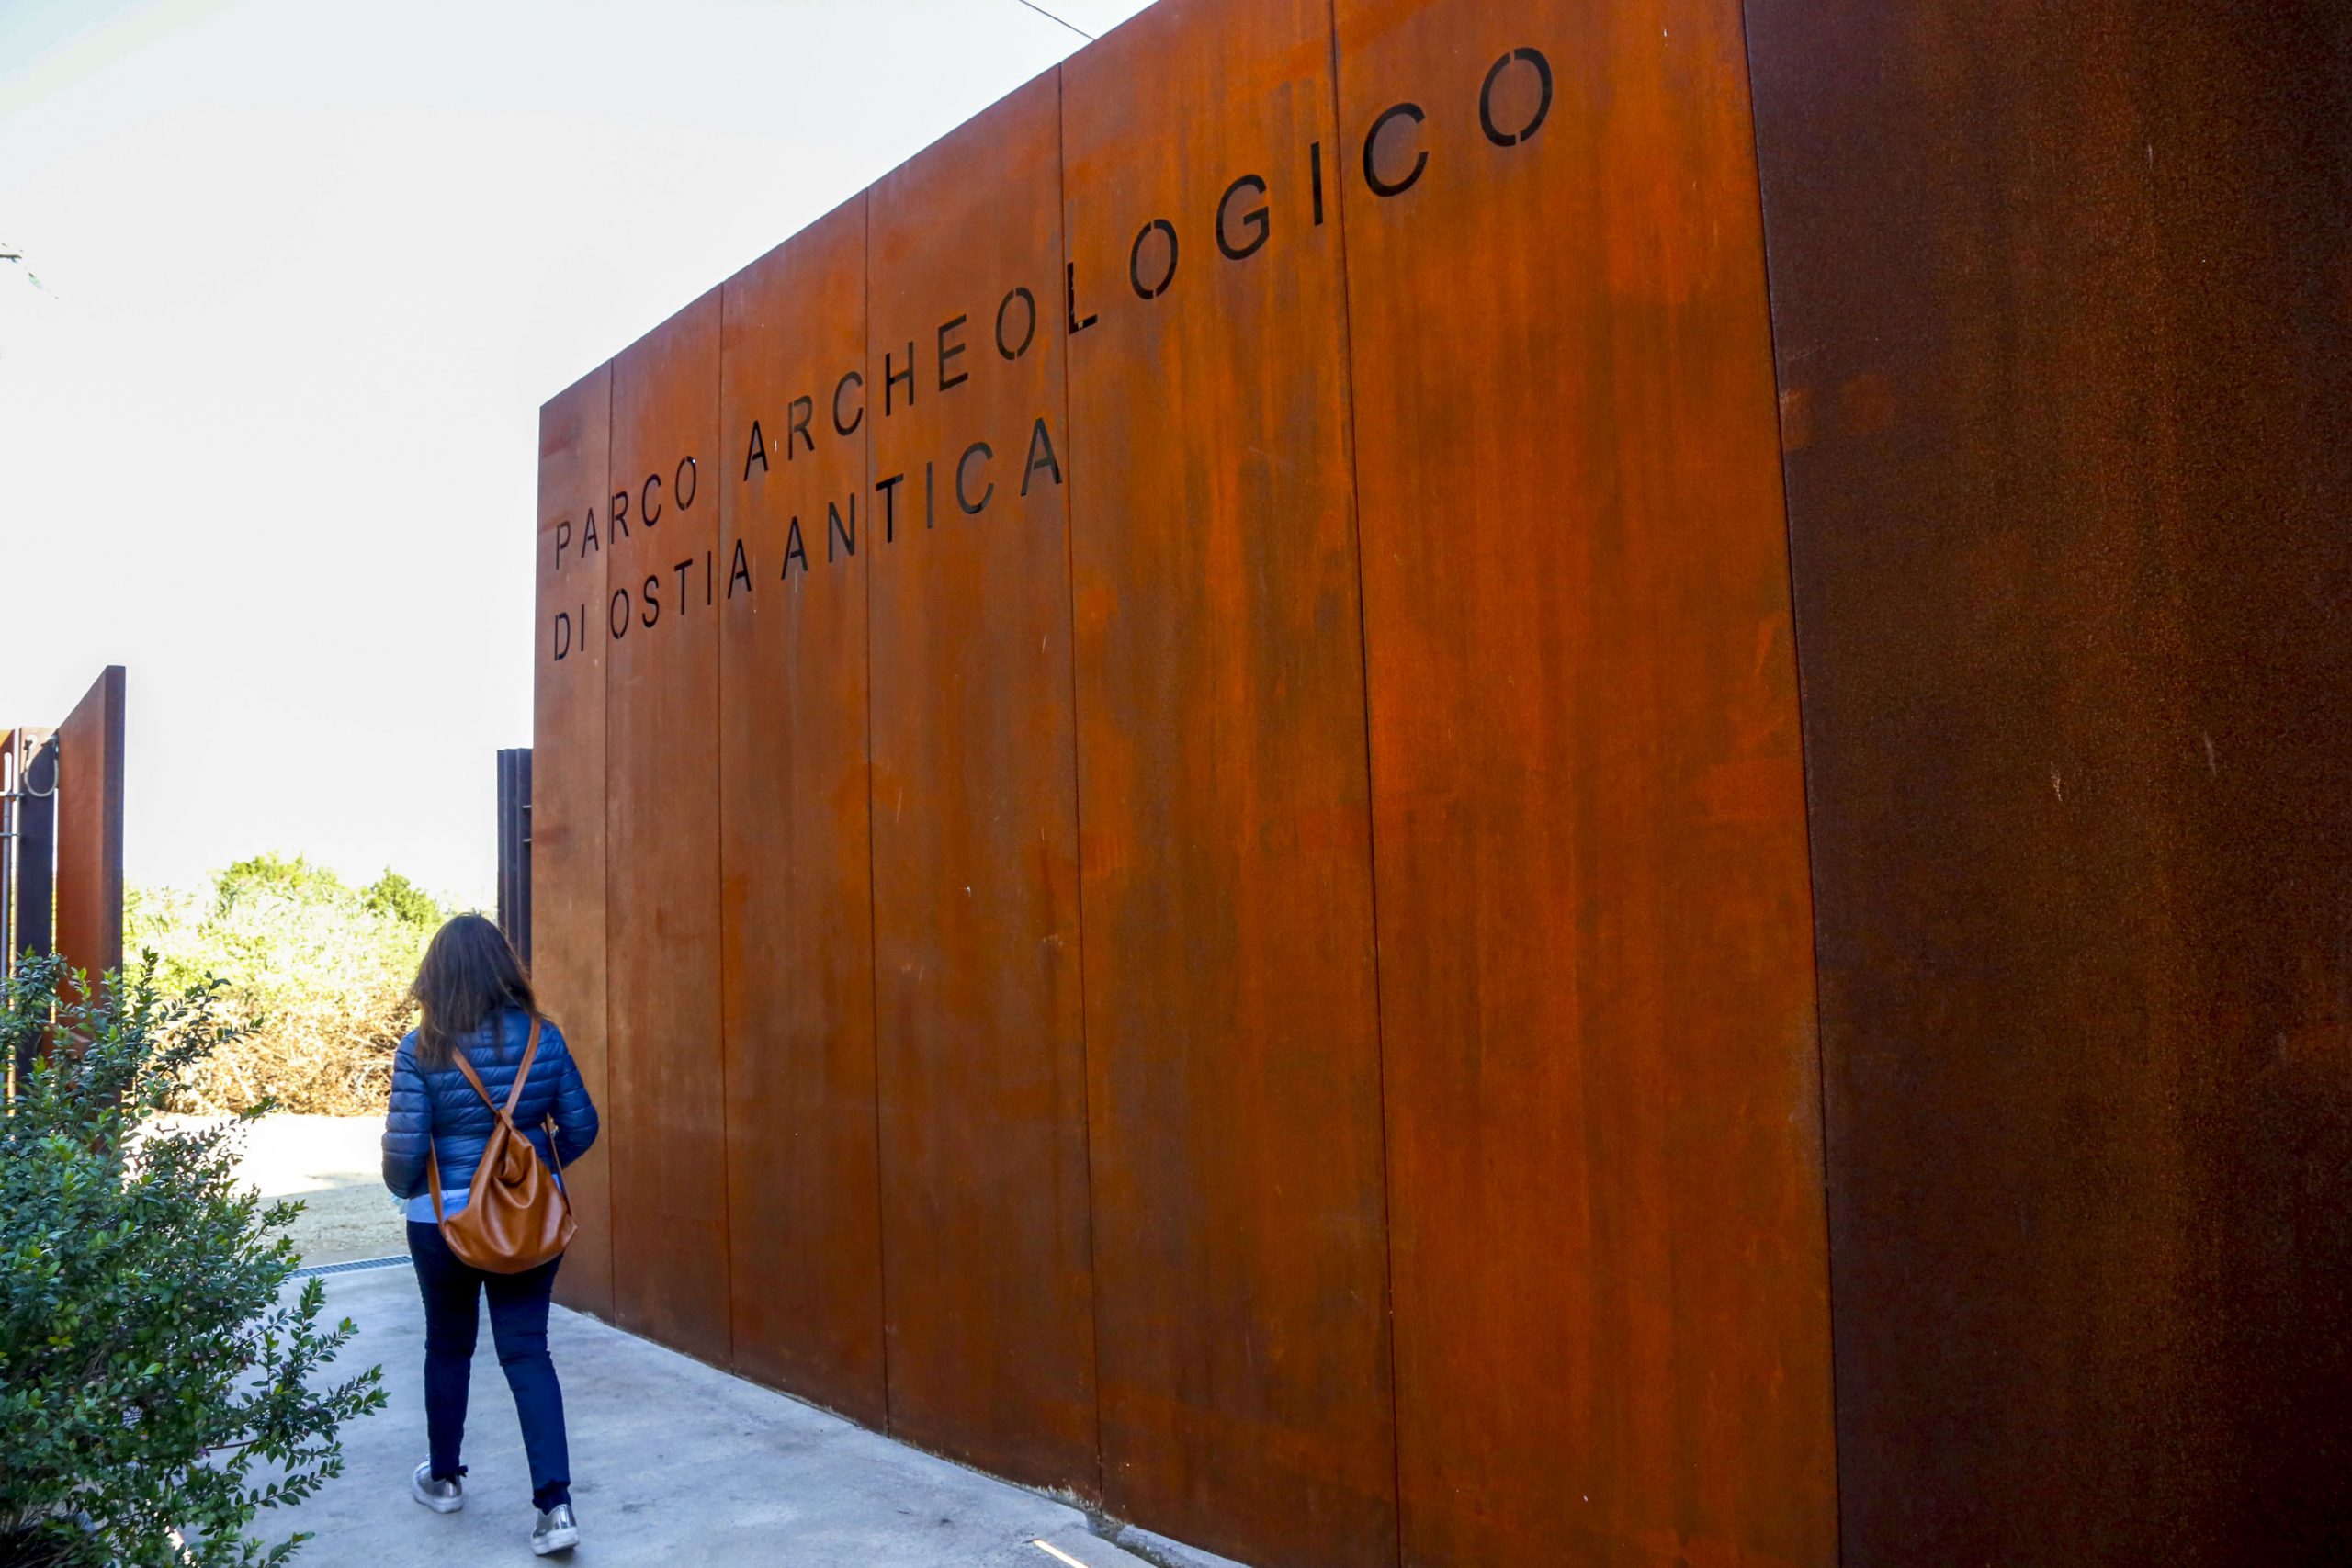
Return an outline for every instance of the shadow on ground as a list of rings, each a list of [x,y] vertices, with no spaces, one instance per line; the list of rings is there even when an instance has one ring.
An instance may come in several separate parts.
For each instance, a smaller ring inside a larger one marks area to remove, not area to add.
[[[566,1398],[575,1501],[584,1537],[574,1563],[869,1568],[1138,1568],[1147,1562],[1236,1567],[1136,1532],[1126,1539],[1151,1554],[1142,1558],[1096,1535],[1080,1510],[949,1463],[560,1307],[551,1315],[550,1342]],[[406,1478],[424,1454],[421,1382],[423,1317],[412,1269],[402,1265],[326,1276],[329,1313],[354,1318],[359,1332],[330,1372],[383,1364],[390,1406],[345,1428],[346,1472],[296,1511],[265,1513],[254,1528],[274,1540],[297,1528],[317,1533],[295,1560],[303,1568],[396,1568],[529,1562],[530,1491],[519,1429],[485,1325],[475,1361],[466,1453],[468,1507],[438,1517],[409,1499]]]

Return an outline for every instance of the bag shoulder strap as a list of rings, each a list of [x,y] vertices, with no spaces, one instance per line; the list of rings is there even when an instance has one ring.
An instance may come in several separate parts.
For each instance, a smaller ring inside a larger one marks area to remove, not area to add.
[[[527,1074],[539,1042],[542,1021],[535,1015],[532,1021],[526,1048],[508,1105],[510,1116],[518,1098],[524,1076]],[[541,1124],[547,1137],[550,1165],[558,1179],[559,1189],[563,1169],[553,1100]]]
[[[492,1096],[461,1046],[453,1051],[454,1062],[478,1095],[500,1118],[510,1122],[534,1060],[540,1036],[540,1021],[534,1018],[531,1023],[526,1046],[504,1106],[501,1107]]]
[[[530,1023],[526,1048],[502,1113],[510,1122],[524,1088],[525,1082],[533,1065],[541,1032],[541,1021],[535,1016]]]
[[[534,1016],[531,1023],[526,1049],[504,1107],[499,1106],[470,1063],[461,1043],[453,1049],[454,1062],[475,1091],[501,1121],[512,1125],[512,1115],[535,1057],[540,1036],[541,1021]],[[437,1224],[445,1223],[435,1143],[428,1137],[428,1180]],[[550,1115],[548,1134],[551,1153],[555,1148],[555,1136]],[[560,1172],[560,1163],[555,1168]]]

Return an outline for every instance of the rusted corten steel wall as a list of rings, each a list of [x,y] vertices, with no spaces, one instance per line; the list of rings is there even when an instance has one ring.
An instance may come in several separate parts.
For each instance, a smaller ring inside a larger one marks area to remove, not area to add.
[[[1064,336],[1057,306],[1063,255],[1059,77],[1048,74],[1016,92],[873,187],[866,384],[873,453],[865,548],[871,554],[875,938],[892,1428],[914,1440],[1023,1481],[1096,1490],[1095,1311],[1090,1222],[1070,651]]]
[[[719,453],[721,299],[713,289],[612,361],[612,420],[605,523],[606,747],[606,1101],[615,1312],[618,1323],[722,1365],[731,1355],[729,1149],[721,976],[719,492],[727,476]]]
[[[124,807],[127,677],[123,666],[107,666],[55,733],[58,751],[55,823],[54,951],[73,967],[95,978],[123,964]]]
[[[1104,1506],[1226,1554],[1286,1563],[1357,1564],[1395,1560],[1395,1476],[1361,623],[1349,446],[1347,355],[1335,179],[1316,224],[1309,150],[1336,143],[1329,10],[1324,0],[1215,0],[1158,6],[1063,67],[1066,212],[1083,329],[1072,336],[1069,378],[1080,839]]]
[[[532,903],[545,921],[534,933],[532,975],[540,999],[556,1019],[596,1104],[610,1104],[606,1021],[605,762],[607,637],[604,631],[607,577],[605,520],[611,493],[607,461],[611,418],[611,370],[605,365],[549,401],[540,410],[536,579],[540,610],[534,679]],[[558,1292],[567,1305],[609,1318],[613,1308],[609,1144],[565,1175],[579,1233],[559,1273]]]
[[[767,254],[724,287],[723,424],[732,442],[709,469],[721,516],[720,794],[728,1230],[735,1364],[753,1375],[876,1425],[886,1419],[876,1147],[867,769],[866,560],[842,512],[865,489],[866,432],[854,421],[846,435],[814,403],[863,357],[867,199],[859,196]]]
[[[924,1445],[1261,1564],[2325,1561],[2347,1507],[2352,1176],[2352,748],[2330,716],[2352,706],[2347,24],[2311,4],[2204,28],[2106,1],[2068,14],[1764,0],[1162,0],[742,271],[548,408],[542,446],[537,931],[542,989],[600,1077],[609,1141],[570,1300]]]
[[[1342,0],[1338,8],[1341,123],[1361,129],[1407,100],[1371,151],[1382,189],[1342,184],[1369,657],[1405,1558],[1432,1563],[1629,1561],[1624,1542],[1659,1543],[1660,1560],[1821,1562],[1835,1543],[1826,1288],[1802,773],[1770,361],[1739,13],[1736,4]]]
[[[2270,1563],[2352,1562],[2352,10],[2333,0],[2201,7],[2105,0],[2052,7],[1966,0],[1753,0],[1747,5],[1785,446],[1818,919],[1845,1555],[1850,1563]]]

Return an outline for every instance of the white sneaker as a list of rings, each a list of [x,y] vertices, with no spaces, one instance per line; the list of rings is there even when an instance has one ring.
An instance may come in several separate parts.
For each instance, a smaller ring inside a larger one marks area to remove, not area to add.
[[[580,1541],[580,1533],[572,1506],[565,1502],[539,1514],[531,1537],[531,1546],[535,1554],[543,1556],[573,1549]]]
[[[435,1479],[430,1473],[430,1461],[419,1464],[412,1474],[410,1490],[413,1499],[438,1513],[447,1514],[463,1509],[464,1502],[461,1481],[455,1479]]]

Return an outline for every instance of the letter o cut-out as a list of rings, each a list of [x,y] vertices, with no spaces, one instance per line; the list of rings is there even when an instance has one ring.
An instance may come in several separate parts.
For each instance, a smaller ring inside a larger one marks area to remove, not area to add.
[[[1148,300],[1162,296],[1171,284],[1177,269],[1179,254],[1177,231],[1170,221],[1164,219],[1155,219],[1141,230],[1131,248],[1130,264],[1131,285],[1138,298]],[[1168,247],[1166,270],[1156,285],[1148,286],[1144,282],[1141,270],[1143,251],[1146,243],[1155,231],[1166,233]]]
[[[1549,60],[1538,50],[1521,46],[1499,58],[1487,73],[1480,93],[1479,112],[1482,130],[1488,141],[1498,147],[1510,147],[1531,141],[1548,118],[1554,100],[1554,77]],[[1493,114],[1496,88],[1508,68],[1515,62],[1530,63],[1536,71],[1539,94],[1536,107],[1525,126],[1508,133],[1499,128]]]
[[[1008,361],[1016,361],[1025,354],[1034,342],[1037,326],[1037,315],[1035,296],[1024,287],[1016,287],[1001,300],[996,318],[996,344],[1001,357]],[[1023,301],[1026,309],[1026,330],[1017,348],[1007,344],[1006,314],[1016,299]]]

